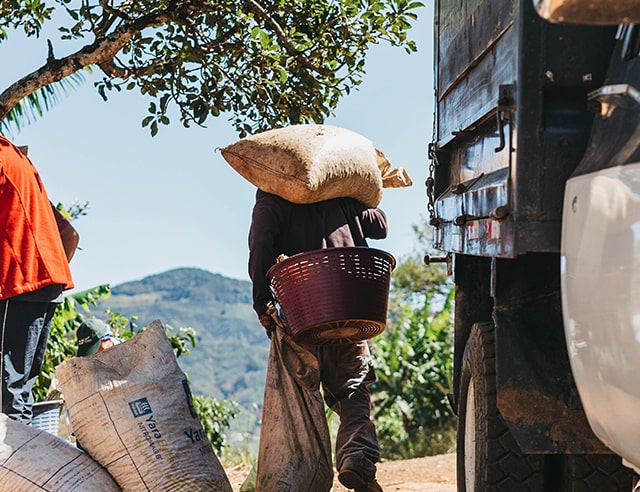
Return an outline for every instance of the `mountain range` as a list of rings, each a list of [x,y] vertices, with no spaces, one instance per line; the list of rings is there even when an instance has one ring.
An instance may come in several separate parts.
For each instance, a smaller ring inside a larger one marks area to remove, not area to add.
[[[251,283],[193,268],[180,268],[111,287],[111,297],[100,301],[96,309],[102,311],[108,309],[127,317],[137,316],[136,324],[142,328],[157,319],[174,330],[182,328],[193,328],[196,333],[196,346],[190,349],[190,354],[178,357],[178,363],[189,379],[193,394],[215,397],[218,401],[232,400],[238,403],[243,410],[232,426],[235,433],[253,434],[258,424],[258,411],[261,407],[269,349],[269,341],[252,308]]]

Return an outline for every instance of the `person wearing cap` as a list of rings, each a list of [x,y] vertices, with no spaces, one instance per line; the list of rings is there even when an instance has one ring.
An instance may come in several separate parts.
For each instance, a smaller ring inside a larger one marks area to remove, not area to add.
[[[13,420],[28,424],[32,421],[34,399],[32,390],[42,367],[50,328],[56,307],[63,299],[63,291],[74,287],[69,263],[78,240],[77,233],[73,239],[74,246],[66,250],[59,226],[59,222],[37,170],[24,152],[4,137],[0,137],[0,221],[2,225],[0,239],[0,345],[1,349],[0,372],[2,379],[1,407],[3,413]]]
[[[76,333],[78,346],[77,352],[77,356],[86,356],[93,355],[113,346],[119,344],[122,340],[114,336],[110,326],[102,320],[95,318],[90,318],[83,321]]]

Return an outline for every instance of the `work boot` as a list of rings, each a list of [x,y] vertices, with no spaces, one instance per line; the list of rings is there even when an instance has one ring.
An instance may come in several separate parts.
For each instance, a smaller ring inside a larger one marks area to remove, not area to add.
[[[355,490],[355,492],[383,492],[382,488],[374,478],[367,480],[359,473],[350,469],[346,468],[339,471],[338,478],[341,484],[345,486],[346,488]]]

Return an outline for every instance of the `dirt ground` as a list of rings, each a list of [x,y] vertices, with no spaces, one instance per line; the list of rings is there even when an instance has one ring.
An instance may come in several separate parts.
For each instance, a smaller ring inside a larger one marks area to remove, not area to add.
[[[455,454],[448,454],[401,461],[379,462],[377,478],[385,492],[456,492],[455,477]],[[234,492],[239,492],[240,487],[250,471],[248,467],[238,466],[226,471]],[[348,490],[338,483],[336,474],[333,492],[344,492]]]

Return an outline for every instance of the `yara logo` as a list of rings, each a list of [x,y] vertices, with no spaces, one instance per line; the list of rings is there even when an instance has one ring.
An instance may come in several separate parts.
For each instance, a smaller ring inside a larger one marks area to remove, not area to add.
[[[142,416],[147,415],[152,413],[152,409],[146,397],[145,397],[129,402],[129,407],[135,419]]]

